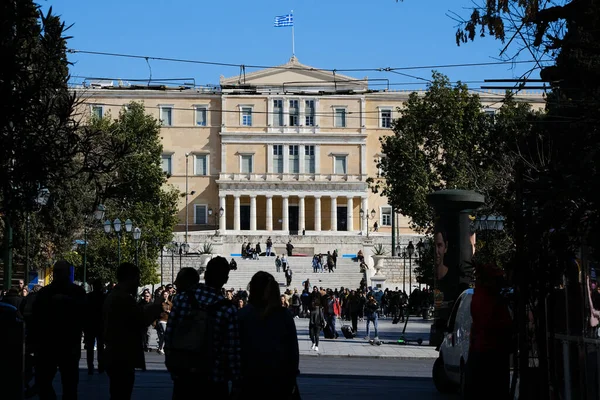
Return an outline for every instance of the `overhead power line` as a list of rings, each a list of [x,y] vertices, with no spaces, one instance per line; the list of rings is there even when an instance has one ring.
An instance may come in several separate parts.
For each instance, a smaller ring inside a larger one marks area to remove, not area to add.
[[[300,67],[278,66],[256,65],[252,65],[241,63],[234,63],[198,60],[151,56],[120,53],[93,51],[73,49],[69,49],[68,52],[74,54],[83,54],[105,56],[149,60],[171,62],[176,62],[228,67],[243,68],[269,69],[300,70],[307,70],[306,68]],[[434,69],[464,67],[488,66],[495,65],[519,64],[543,62],[553,62],[553,60],[522,60],[520,61],[501,61],[470,63],[447,64],[416,66],[373,68],[347,68],[337,69],[315,68],[311,67],[309,70],[329,72],[373,72],[425,69]]]

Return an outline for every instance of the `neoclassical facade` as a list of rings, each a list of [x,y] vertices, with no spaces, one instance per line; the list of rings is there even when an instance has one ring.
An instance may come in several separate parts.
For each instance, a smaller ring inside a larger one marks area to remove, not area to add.
[[[147,111],[161,120],[163,149],[162,164],[170,182],[186,195],[181,198],[179,231],[188,231],[190,235],[218,229],[221,235],[243,235],[249,233],[279,234],[336,235],[363,234],[377,222],[379,234],[389,234],[394,217],[400,234],[411,234],[407,218],[394,214],[386,199],[368,188],[367,177],[378,177],[377,161],[382,157],[379,138],[391,134],[392,121],[408,95],[409,91],[370,90],[367,81],[316,69],[302,64],[293,56],[289,62],[281,66],[228,78],[221,77],[220,86],[211,88],[153,87],[106,84],[78,89],[89,112],[99,116],[116,115],[122,106],[131,101],[143,101]],[[539,107],[543,106],[542,94],[529,93],[516,96]],[[503,93],[480,94],[485,104],[498,106]]]

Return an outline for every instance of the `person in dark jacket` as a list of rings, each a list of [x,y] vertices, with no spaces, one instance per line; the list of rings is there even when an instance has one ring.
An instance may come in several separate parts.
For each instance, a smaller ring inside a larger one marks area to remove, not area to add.
[[[294,247],[291,242],[291,240],[286,244],[286,248],[287,254],[288,256],[292,256],[293,249]]]
[[[239,318],[242,362],[242,395],[244,398],[289,399],[296,388],[296,378],[299,367],[299,351],[296,327],[291,313],[281,306],[279,284],[272,275],[261,270],[253,276],[250,283],[250,294],[248,305],[241,309],[238,314]]]
[[[141,307],[136,301],[137,290],[140,285],[140,272],[138,267],[131,263],[123,263],[118,267],[117,276],[118,283],[105,300],[103,309],[104,323],[105,353],[105,364],[109,379],[110,400],[131,399],[135,378],[135,369],[145,369],[144,345],[141,331],[159,317],[162,310],[161,304],[153,304]]]
[[[315,286],[311,295],[310,296],[310,303],[309,330],[309,334],[312,344],[311,349],[318,352],[319,339],[321,331],[325,325],[325,320],[322,305],[322,297],[319,291],[317,286]]]
[[[79,362],[81,355],[81,339],[84,326],[86,306],[86,297],[84,289],[70,281],[71,265],[66,261],[58,261],[53,268],[53,282],[41,289],[37,295],[32,308],[32,326],[29,332],[32,336],[33,348],[35,356],[35,380],[40,400],[56,399],[56,394],[53,387],[53,381],[58,368],[60,369],[63,395],[62,399],[68,400],[77,399],[77,392],[79,377]]]

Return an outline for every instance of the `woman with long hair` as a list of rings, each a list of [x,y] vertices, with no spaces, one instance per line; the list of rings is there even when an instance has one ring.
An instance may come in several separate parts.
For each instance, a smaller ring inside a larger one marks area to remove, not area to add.
[[[281,304],[279,284],[271,274],[260,270],[253,277],[249,285],[249,295],[248,304],[238,311],[242,352],[242,392],[244,397],[257,396],[268,399],[275,398],[285,399],[291,396],[297,388],[296,381],[299,364],[299,350],[295,323],[292,314]]]

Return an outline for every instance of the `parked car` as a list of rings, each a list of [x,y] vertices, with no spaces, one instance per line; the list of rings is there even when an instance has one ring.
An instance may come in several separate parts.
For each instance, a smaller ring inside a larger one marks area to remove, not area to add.
[[[471,303],[474,289],[467,289],[460,295],[455,303],[449,318],[444,338],[439,350],[439,356],[434,363],[432,374],[435,387],[440,393],[449,393],[456,392],[458,388],[462,394],[465,380],[465,369],[468,358],[470,338],[470,331],[472,322],[471,311]]]

